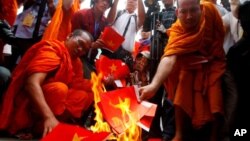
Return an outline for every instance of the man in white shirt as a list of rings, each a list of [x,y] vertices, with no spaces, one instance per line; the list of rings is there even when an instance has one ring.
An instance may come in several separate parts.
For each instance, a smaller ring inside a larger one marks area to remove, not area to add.
[[[118,12],[117,14],[117,18],[116,19],[112,25],[117,31],[120,35],[124,36],[125,40],[122,44],[122,45],[116,52],[112,53],[108,52],[105,50],[103,50],[103,54],[106,55],[111,58],[120,59],[122,60],[132,69],[133,60],[132,56],[133,48],[134,50],[135,37],[138,29],[143,25],[145,18],[145,11],[144,7],[143,2],[142,0],[127,0],[126,3],[126,8],[122,12]],[[137,14],[136,12],[137,9]]]

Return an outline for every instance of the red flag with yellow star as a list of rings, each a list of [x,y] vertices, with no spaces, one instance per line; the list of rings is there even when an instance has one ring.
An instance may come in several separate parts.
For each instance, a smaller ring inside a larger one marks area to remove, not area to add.
[[[72,125],[63,123],[59,123],[52,131],[52,132],[48,134],[48,135],[41,139],[41,141],[102,141],[106,139],[107,139],[110,134],[111,133],[107,132],[93,133],[93,132],[82,127],[76,125]]]
[[[143,101],[139,102],[138,99],[138,87],[136,86],[129,86],[131,87],[126,87],[118,89],[111,91],[105,92],[99,96],[101,100],[98,104],[99,107],[102,112],[104,118],[114,130],[116,134],[120,134],[122,133],[127,129],[134,123],[142,128],[147,131],[149,131],[149,129],[156,111],[157,105],[146,101]],[[135,122],[130,122],[133,121]]]
[[[124,62],[119,59],[111,59],[103,55],[100,55],[99,59],[96,60],[95,64],[97,73],[101,73],[103,74],[103,78],[110,76],[108,75],[113,75],[114,79],[116,80],[120,80],[122,81],[129,75],[130,71],[128,67]]]
[[[106,46],[106,49],[112,52],[116,51],[122,43],[125,40],[123,36],[122,36],[111,27],[109,26],[105,27],[105,28],[101,37],[101,38]]]

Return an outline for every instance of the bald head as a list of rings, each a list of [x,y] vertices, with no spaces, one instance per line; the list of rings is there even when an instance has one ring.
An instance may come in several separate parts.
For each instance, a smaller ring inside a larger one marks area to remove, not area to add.
[[[185,30],[186,31],[191,31],[195,29],[198,24],[200,20],[201,14],[201,8],[200,1],[198,0],[177,0],[178,4],[178,5],[176,13],[177,17],[179,20],[182,26]]]
[[[65,42],[65,44],[68,50],[70,55],[72,58],[76,58],[83,55],[86,55],[91,46],[92,41],[93,43],[93,38],[91,34],[85,30],[77,29],[70,34]]]
[[[179,3],[181,3],[186,0],[176,0],[177,4],[177,9],[179,7]],[[200,0],[194,0],[199,4],[200,4]]]
[[[85,38],[87,38],[89,40],[93,41],[93,39],[92,35],[88,32],[84,30],[80,29],[77,29],[73,31],[69,36],[69,37],[73,37],[82,36]]]

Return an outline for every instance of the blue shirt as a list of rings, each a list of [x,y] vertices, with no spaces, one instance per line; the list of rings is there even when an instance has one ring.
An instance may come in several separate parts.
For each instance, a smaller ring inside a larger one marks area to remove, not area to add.
[[[35,3],[28,8],[23,10],[17,17],[14,24],[15,32],[15,36],[19,38],[28,39],[32,38],[36,23],[39,9],[39,6],[42,0],[36,0]],[[46,3],[45,9],[43,13],[43,17],[42,17],[40,26],[38,34],[40,34],[37,36],[41,36],[44,32],[46,27],[51,19],[51,16],[49,12],[49,9]],[[31,25],[32,26],[27,26],[23,24],[23,22],[24,18],[29,14],[30,14],[35,17],[34,18],[34,19]],[[58,0],[54,0],[54,5],[56,6],[58,2]]]
[[[170,28],[171,26],[176,20],[177,19],[175,11],[175,7],[171,7],[171,8],[164,9],[161,14],[161,22],[164,26],[166,29]]]

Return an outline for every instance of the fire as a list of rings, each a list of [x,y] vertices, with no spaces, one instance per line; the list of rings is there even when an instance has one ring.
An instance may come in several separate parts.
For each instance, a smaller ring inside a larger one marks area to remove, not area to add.
[[[105,132],[103,131],[109,132],[111,131],[110,127],[107,122],[103,122],[103,116],[97,104],[99,101],[100,103],[100,94],[104,92],[105,90],[103,85],[101,81],[102,79],[102,74],[98,75],[98,77],[95,73],[91,73],[91,81],[93,85],[92,88],[92,90],[94,94],[94,100],[95,104],[94,102],[95,111],[96,115],[94,119],[96,122],[96,124],[95,125],[90,127],[90,129],[94,132]]]
[[[123,119],[118,118],[114,117],[112,120],[116,123],[118,124],[123,123],[125,131],[121,134],[118,134],[113,130],[112,129],[107,122],[104,122],[103,116],[97,104],[100,100],[100,96],[104,91],[105,93],[105,88],[103,84],[102,83],[102,74],[99,74],[98,77],[95,73],[91,73],[91,80],[93,84],[92,89],[94,93],[94,98],[95,102],[94,106],[96,115],[94,119],[96,120],[96,124],[92,126],[91,127],[90,129],[94,132],[101,132],[103,131],[116,133],[114,135],[110,137],[110,139],[114,139],[118,141],[140,141],[141,139],[141,128],[137,126],[137,113],[133,113],[130,109],[130,99],[127,98],[123,99],[119,98],[119,104],[115,104],[109,103],[111,104],[116,108],[120,109],[121,110]]]
[[[126,124],[124,125],[127,130],[126,129],[124,134],[118,135],[118,137],[117,141],[140,141],[141,139],[141,129],[137,126],[137,122],[135,117],[137,117],[136,113],[134,113],[131,111],[130,110],[130,99],[125,98],[123,102],[122,99],[119,98],[119,104],[115,105],[114,106],[114,107],[119,108],[122,112],[122,118],[123,116],[122,122]]]

